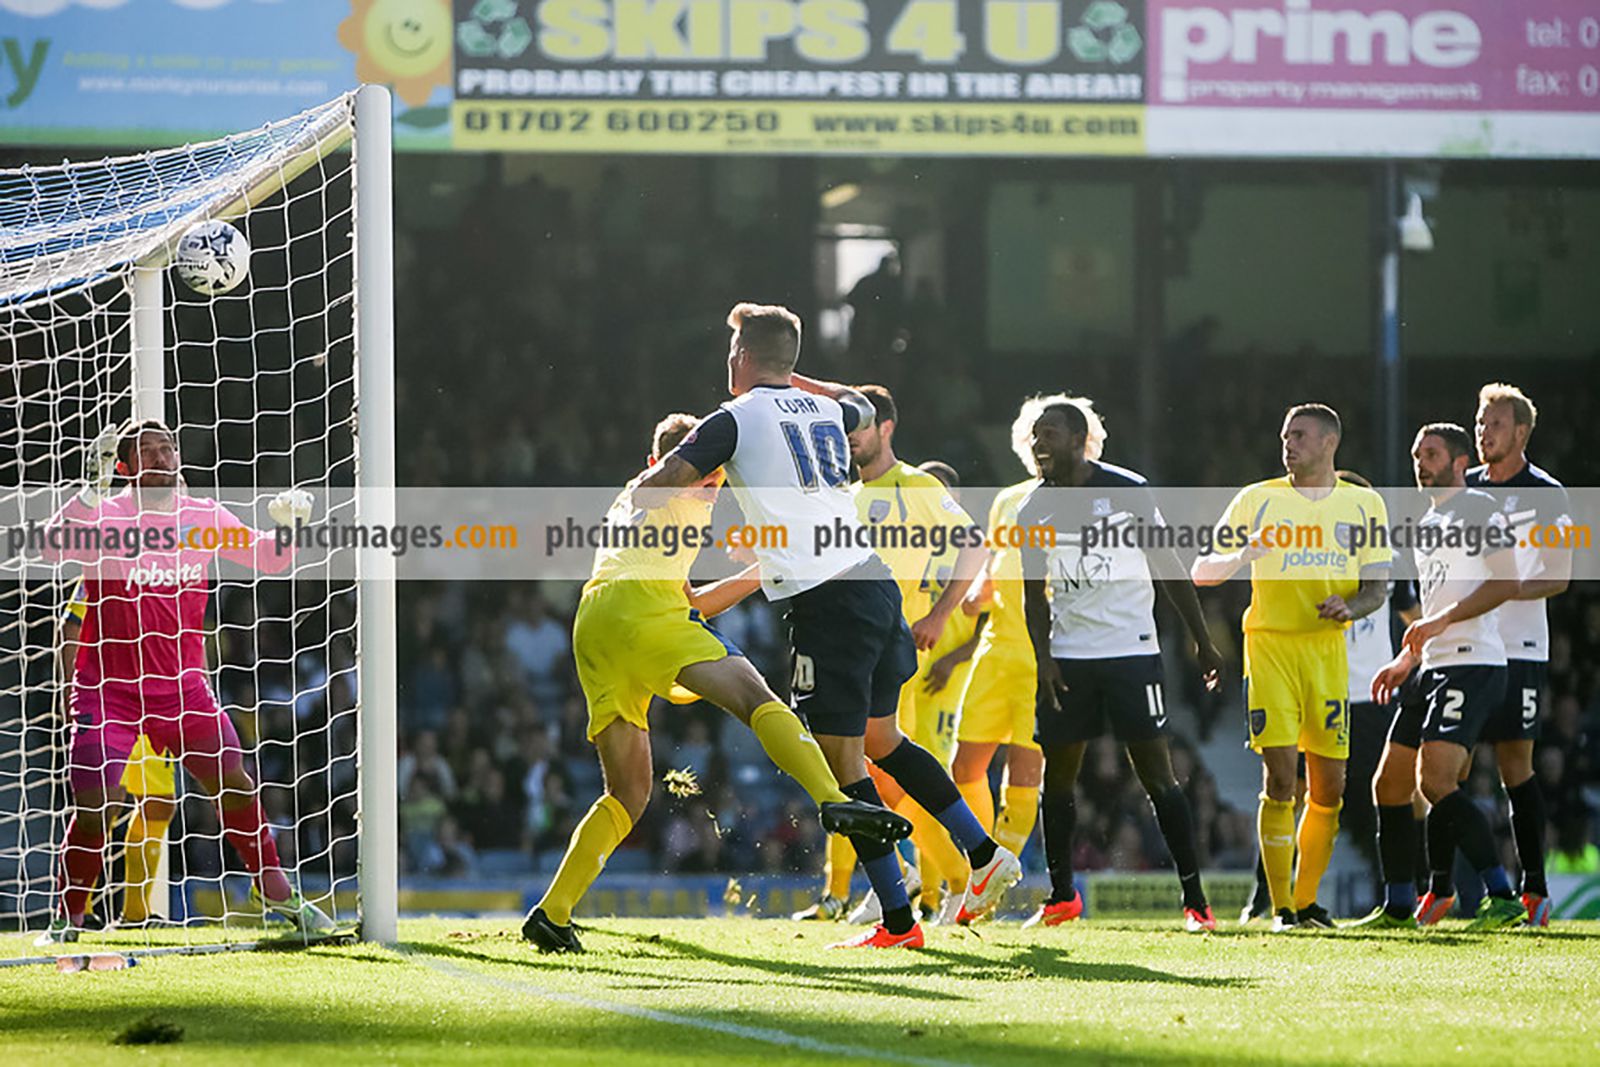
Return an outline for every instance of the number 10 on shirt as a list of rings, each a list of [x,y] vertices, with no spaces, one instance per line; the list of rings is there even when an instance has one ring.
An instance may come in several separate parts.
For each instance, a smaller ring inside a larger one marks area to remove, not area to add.
[[[780,425],[793,458],[802,488],[809,493],[819,487],[818,476],[819,472],[823,483],[836,488],[845,486],[848,480],[849,460],[849,447],[842,430],[835,422],[819,421],[810,424],[809,442],[798,424],[785,420]]]

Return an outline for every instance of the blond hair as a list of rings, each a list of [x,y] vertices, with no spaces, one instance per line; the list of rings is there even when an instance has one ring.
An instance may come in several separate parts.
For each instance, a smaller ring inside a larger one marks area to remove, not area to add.
[[[667,415],[656,424],[652,437],[652,455],[658,459],[677,447],[699,423],[695,416],[681,412]]]
[[[1535,426],[1537,418],[1537,409],[1533,402],[1517,386],[1501,382],[1485,384],[1479,391],[1478,398],[1480,408],[1486,408],[1498,403],[1507,403],[1511,405],[1515,424],[1527,426],[1531,431]]]
[[[1038,395],[1024,400],[1011,427],[1011,443],[1013,452],[1031,476],[1038,477],[1039,473],[1032,449],[1032,428],[1046,409],[1052,406],[1064,404],[1078,408],[1083,415],[1087,428],[1085,459],[1096,460],[1101,457],[1107,436],[1104,425],[1090,398],[1059,393],[1048,395]]]

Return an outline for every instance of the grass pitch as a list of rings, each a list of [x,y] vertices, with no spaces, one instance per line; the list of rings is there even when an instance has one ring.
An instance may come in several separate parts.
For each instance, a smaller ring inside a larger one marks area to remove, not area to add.
[[[47,967],[0,969],[0,1052],[10,1064],[111,1062],[269,1064],[305,1062],[625,1064],[884,1062],[940,1064],[1180,1063],[1402,1064],[1515,1060],[1545,1065],[1600,1062],[1600,928],[1585,922],[1477,937],[1450,923],[1425,933],[1272,935],[1230,929],[1213,936],[1187,936],[1168,922],[1095,922],[1044,931],[993,923],[971,931],[931,930],[925,951],[829,952],[823,946],[853,930],[842,925],[715,918],[711,920],[597,920],[584,933],[588,955],[544,958],[518,941],[512,921],[419,920],[402,923],[399,951],[361,945],[300,951],[150,959],[122,972],[61,974]],[[113,1042],[118,1036],[172,1038],[133,1050]]]

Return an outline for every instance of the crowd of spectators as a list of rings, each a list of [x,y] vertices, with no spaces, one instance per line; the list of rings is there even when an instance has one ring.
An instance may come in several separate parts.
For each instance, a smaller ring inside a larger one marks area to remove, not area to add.
[[[731,295],[767,295],[805,306],[812,295],[808,264],[775,264],[762,235],[770,220],[718,221],[605,171],[605,212],[575,210],[570,192],[537,180],[485,189],[479,209],[435,237],[401,234],[399,322],[401,483],[411,485],[619,485],[641,466],[650,426],[668,410],[706,411],[721,399],[722,320]],[[1113,432],[1106,458],[1141,466],[1167,484],[1231,485],[1279,471],[1277,426],[1288,402],[1322,398],[1347,414],[1342,464],[1382,477],[1374,376],[1350,357],[1212,352],[1205,322],[1178,327],[1162,354],[1160,396],[1167,429],[1145,448],[1138,439],[1131,342],[1102,341],[1094,351],[1002,359],[961,351],[937,293],[921,282],[908,293],[897,270],[850,295],[855,343],[808,353],[824,374],[889,384],[907,414],[898,442],[903,457],[950,461],[968,484],[1003,484],[1022,476],[1003,446],[1010,417],[1023,394],[1064,388],[1096,395]],[[401,586],[400,797],[404,870],[411,876],[464,877],[550,868],[601,784],[570,656],[571,589],[567,584],[441,582]],[[660,790],[611,866],[654,871],[820,871],[817,825],[800,790],[770,767],[746,729],[704,704],[653,716],[656,769],[690,768],[703,792],[680,798]],[[1581,586],[1552,603],[1552,707],[1538,761],[1551,799],[1552,834],[1586,832],[1591,822],[1582,787],[1600,774],[1600,597]],[[1239,729],[1237,677],[1221,697],[1203,694],[1176,650],[1168,680],[1186,698],[1173,760],[1193,806],[1206,866],[1245,869],[1255,864],[1254,812],[1225,804],[1197,746],[1216,731]],[[1101,741],[1088,752],[1080,791],[1078,869],[1158,869],[1169,862],[1144,797],[1119,749]],[[1543,409],[1531,454],[1569,484],[1596,484],[1595,456],[1579,445],[1597,413],[1590,392],[1561,388],[1562,370],[1538,365],[1522,381]],[[1476,385],[1526,369],[1468,364],[1413,369],[1405,424],[1446,417],[1469,422]],[[780,622],[770,605],[754,597],[718,622],[781,690],[787,669]],[[1204,599],[1219,646],[1238,655],[1237,622],[1249,589],[1235,582]],[[1473,776],[1473,795],[1493,806],[1499,788],[1483,766]],[[344,664],[295,664],[296,669],[333,676],[336,691]],[[301,854],[330,847],[301,833]],[[295,801],[301,810],[326,810],[314,797]]]

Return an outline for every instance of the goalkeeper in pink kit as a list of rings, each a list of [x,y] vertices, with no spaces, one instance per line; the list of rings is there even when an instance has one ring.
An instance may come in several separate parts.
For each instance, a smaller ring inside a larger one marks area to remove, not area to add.
[[[104,433],[93,445],[87,486],[47,524],[45,561],[82,563],[87,608],[71,683],[72,730],[68,768],[75,812],[61,852],[57,914],[40,944],[75,940],[102,869],[107,834],[126,795],[121,783],[126,762],[141,732],[173,754],[206,792],[218,798],[223,834],[254,878],[253,898],[306,933],[332,930],[332,920],[300,896],[285,876],[234,726],[217,701],[210,684],[204,642],[214,556],[272,575],[289,569],[293,549],[279,547],[272,535],[251,529],[216,501],[192,497],[182,489],[175,435],[157,420],[146,420],[121,433]],[[275,497],[268,509],[277,524],[290,526],[309,518],[311,499],[303,490],[289,490]],[[116,496],[107,495],[114,472],[126,476],[131,486]]]

